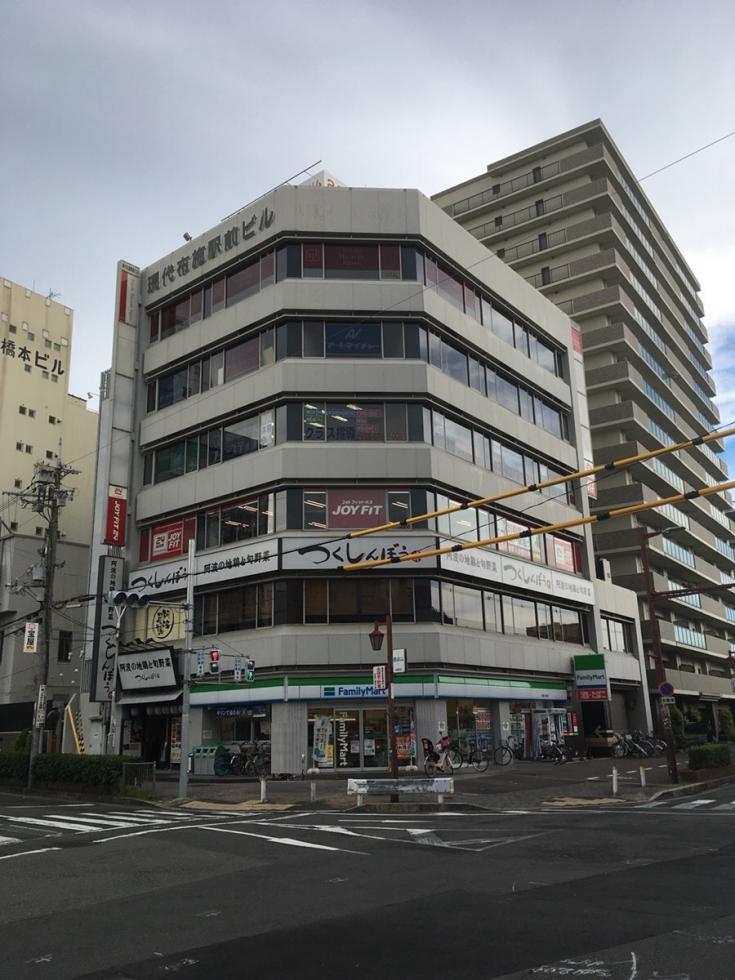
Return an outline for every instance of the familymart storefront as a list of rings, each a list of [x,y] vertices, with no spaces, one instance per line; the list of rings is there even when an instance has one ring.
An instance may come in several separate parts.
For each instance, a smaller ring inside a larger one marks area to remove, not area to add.
[[[387,694],[373,687],[371,674],[316,677],[282,677],[258,680],[254,684],[206,683],[192,688],[192,744],[235,744],[253,731],[253,725],[270,736],[273,774],[299,774],[312,767],[324,770],[387,769]],[[470,743],[491,746],[510,735],[514,716],[528,726],[529,736],[545,727],[561,731],[573,723],[568,707],[567,684],[555,681],[408,673],[394,679],[397,754],[399,765],[422,764],[421,737],[435,741],[443,731]]]

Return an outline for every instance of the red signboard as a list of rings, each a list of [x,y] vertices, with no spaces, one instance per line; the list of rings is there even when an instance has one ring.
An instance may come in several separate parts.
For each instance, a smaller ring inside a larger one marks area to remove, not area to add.
[[[179,521],[174,523],[153,527],[151,534],[151,549],[150,556],[151,560],[160,560],[177,556],[183,554],[184,536],[184,521]]]
[[[328,506],[329,510],[328,523],[329,528],[367,528],[385,522],[385,493],[381,491],[365,491],[356,489],[354,490],[329,490],[328,495]]]
[[[598,701],[596,700],[604,701],[608,700],[608,693],[606,688],[577,688],[577,696],[579,701]]]
[[[125,544],[126,532],[127,500],[127,488],[110,485],[108,491],[108,497],[105,536],[103,543],[113,545],[123,546]]]

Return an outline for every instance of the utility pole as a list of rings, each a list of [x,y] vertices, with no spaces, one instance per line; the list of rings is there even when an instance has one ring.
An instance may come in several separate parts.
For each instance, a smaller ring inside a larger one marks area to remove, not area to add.
[[[81,472],[63,464],[58,456],[53,464],[35,463],[33,480],[29,488],[16,494],[23,507],[28,507],[45,518],[47,525],[46,542],[42,553],[43,561],[43,597],[40,604],[41,624],[41,642],[40,661],[35,672],[37,694],[30,754],[27,786],[31,788],[33,780],[33,762],[41,747],[41,742],[52,639],[52,616],[60,510],[74,496],[74,489],[62,486],[66,477]]]
[[[188,759],[190,748],[190,699],[191,677],[191,660],[193,641],[194,613],[194,578],[195,556],[195,541],[190,539],[188,546],[185,635],[184,648],[181,667],[182,681],[181,755],[179,772],[178,795],[179,799],[186,799],[188,791]]]

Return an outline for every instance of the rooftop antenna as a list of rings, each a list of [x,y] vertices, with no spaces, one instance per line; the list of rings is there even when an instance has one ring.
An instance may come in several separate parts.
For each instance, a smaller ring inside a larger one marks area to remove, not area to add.
[[[287,184],[291,181],[305,173],[309,172],[313,168],[322,163],[322,160],[320,159],[281,182],[262,194],[258,195],[253,199],[237,209],[233,212],[220,220],[225,221],[232,217],[241,210],[247,207],[265,194],[270,193],[276,189]]]
[[[48,294],[47,299],[52,300],[53,300],[58,297],[62,296],[63,295],[59,292],[55,292],[50,289]]]

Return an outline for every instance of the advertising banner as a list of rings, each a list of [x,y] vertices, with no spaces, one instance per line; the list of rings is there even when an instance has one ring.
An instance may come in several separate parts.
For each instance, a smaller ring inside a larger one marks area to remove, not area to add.
[[[176,681],[172,659],[171,650],[156,650],[143,653],[128,655],[118,655],[118,668],[122,690],[154,689],[175,686]]]
[[[169,524],[153,528],[151,535],[151,560],[157,560],[178,556],[183,553],[184,521],[179,521]]]
[[[124,546],[126,533],[127,501],[128,493],[127,488],[111,485],[108,490],[107,511],[104,543],[109,545]]]
[[[328,527],[337,529],[346,528],[352,529],[368,528],[385,522],[385,491],[335,490],[328,490]]]
[[[604,655],[594,654],[578,655],[573,658],[573,665],[578,701],[609,701],[609,690],[608,679],[605,664]]]
[[[39,625],[37,622],[26,622],[25,627],[23,653],[30,653],[32,654],[37,652]]]
[[[91,701],[106,701],[111,699],[114,681],[114,663],[116,640],[115,613],[112,606],[102,599],[107,592],[121,590],[123,581],[124,563],[122,558],[110,556],[101,556],[99,560],[97,590],[92,651],[93,655],[93,686],[89,696]]]
[[[324,715],[315,715],[313,725],[313,741],[312,758],[315,766],[320,767],[331,766],[332,762],[330,750],[330,741],[331,717]]]

